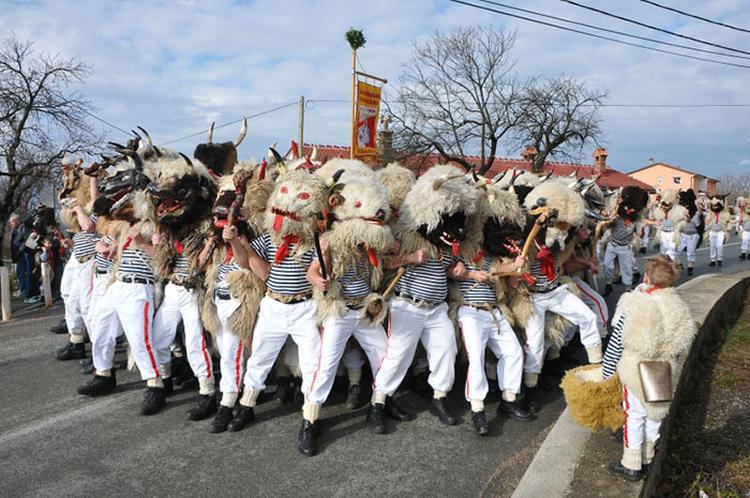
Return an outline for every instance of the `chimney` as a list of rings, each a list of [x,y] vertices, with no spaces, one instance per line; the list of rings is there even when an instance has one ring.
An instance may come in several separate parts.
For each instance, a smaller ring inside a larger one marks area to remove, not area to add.
[[[594,170],[596,174],[601,174],[607,169],[606,160],[608,156],[608,152],[602,147],[598,147],[593,153],[592,156],[594,159]]]
[[[529,162],[533,162],[537,154],[537,149],[534,147],[529,145],[525,147],[521,154],[521,157],[525,160]]]
[[[377,139],[379,161],[381,165],[385,166],[392,161],[394,157],[393,144],[393,131],[389,130],[389,126],[391,119],[389,116],[383,115],[380,120],[382,127],[378,132]]]

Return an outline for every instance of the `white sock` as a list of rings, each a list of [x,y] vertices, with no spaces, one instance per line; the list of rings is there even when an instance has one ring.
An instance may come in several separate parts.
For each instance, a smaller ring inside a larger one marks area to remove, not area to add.
[[[480,412],[484,411],[485,405],[483,400],[477,400],[471,399],[470,401],[471,407],[471,411],[474,412]]]
[[[349,385],[357,385],[360,383],[362,376],[362,368],[347,368],[348,375]]]
[[[434,391],[434,396],[433,394],[434,399],[442,399],[446,397],[447,397],[447,393],[443,391],[435,390]]]
[[[257,403],[258,396],[260,395],[260,390],[251,389],[246,386],[241,397],[240,402],[241,405],[247,407],[255,407]]]
[[[539,374],[530,372],[524,372],[523,377],[523,381],[525,386],[529,388],[533,388],[537,386]]]
[[[199,385],[199,395],[210,395],[214,394],[215,390],[215,385],[213,380],[206,377],[198,377]]]
[[[96,376],[107,377],[111,377],[112,375],[112,371],[110,370],[95,370],[95,372],[94,372]]]
[[[70,336],[70,342],[74,344],[83,344],[85,341],[85,337],[83,333],[82,332],[80,333],[71,333]]]
[[[586,350],[588,358],[590,364],[602,363],[602,347],[600,343],[598,345],[587,347]]]
[[[162,379],[161,377],[157,377],[155,378],[147,379],[147,387],[160,388],[164,388],[164,384]]]
[[[386,401],[387,396],[386,393],[379,391],[374,391],[373,393],[371,402],[374,404],[378,403],[384,405]]]
[[[624,467],[631,470],[641,470],[642,464],[642,449],[640,448],[635,449],[629,448],[624,448],[621,462]]]
[[[321,406],[320,404],[308,402],[305,402],[303,406],[303,418],[309,422],[314,423],[318,420],[320,412]]]
[[[222,392],[222,398],[220,404],[226,407],[232,408],[235,406],[238,396],[238,392]]]
[[[170,363],[166,363],[162,364],[159,365],[159,370],[162,378],[170,378],[171,376],[171,361]]]
[[[502,391],[502,399],[507,402],[514,402],[516,399],[516,394],[514,391],[508,390],[507,389]]]

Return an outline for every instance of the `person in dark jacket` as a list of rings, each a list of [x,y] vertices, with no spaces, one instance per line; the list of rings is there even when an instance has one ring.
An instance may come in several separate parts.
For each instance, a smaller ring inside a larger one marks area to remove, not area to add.
[[[28,289],[28,274],[25,259],[23,253],[24,246],[27,235],[25,227],[22,223],[18,214],[12,213],[9,219],[9,224],[11,228],[10,246],[12,263],[14,264],[18,283],[18,288],[15,294],[15,297],[25,296]]]

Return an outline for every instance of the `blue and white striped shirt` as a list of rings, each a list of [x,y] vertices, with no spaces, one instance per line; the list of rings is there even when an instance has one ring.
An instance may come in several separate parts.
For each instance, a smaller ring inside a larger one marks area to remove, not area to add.
[[[217,274],[216,281],[216,290],[224,292],[229,292],[228,279],[228,275],[234,271],[241,270],[241,268],[234,258],[231,258],[231,260],[227,262],[222,262],[219,267]]]
[[[622,313],[617,319],[613,326],[613,330],[610,336],[609,342],[603,358],[603,378],[607,379],[616,373],[618,363],[623,353],[622,335],[626,316]]]
[[[559,273],[557,264],[558,258],[557,253],[552,256],[554,258],[555,274],[553,279],[548,279],[546,275],[541,270],[541,261],[535,258],[531,259],[530,269],[530,273],[536,280],[534,284],[531,288],[532,292],[545,292],[550,291],[559,286]]]
[[[372,269],[365,261],[367,257],[361,249],[356,265],[349,266],[342,277],[338,280],[341,286],[341,295],[345,298],[361,298],[367,296],[370,291],[369,280]]]
[[[185,277],[189,277],[188,260],[186,256],[182,255],[177,255],[177,257],[175,258],[172,270],[173,276]]]
[[[97,252],[95,256],[95,261],[96,271],[100,273],[105,272],[109,272],[114,265],[114,261],[105,257],[104,255]],[[106,236],[101,239],[101,241],[108,246],[111,246],[113,240],[110,236]]]
[[[439,303],[444,301],[447,295],[447,279],[446,270],[452,261],[452,257],[449,250],[443,250],[441,260],[431,258],[421,265],[408,265],[406,271],[395,287],[395,291],[399,293],[403,293],[413,298],[435,303]]]
[[[264,234],[251,241],[251,247],[259,257],[271,263],[270,274],[266,283],[269,291],[285,295],[311,294],[311,286],[306,277],[306,272],[313,260],[315,251],[310,249],[299,257],[301,264],[292,256],[294,249],[294,244],[289,244],[287,256],[278,264],[274,263],[275,258],[278,247],[272,242],[269,234]]]
[[[492,286],[487,282],[479,283],[472,279],[466,280],[459,280],[458,284],[464,301],[473,304],[496,304],[496,295]],[[480,268],[479,268],[461,256],[458,261],[462,261],[468,271],[480,271]],[[492,263],[490,258],[484,258],[484,263],[481,270],[489,272]]]
[[[140,249],[135,249],[129,248],[122,251],[118,273],[122,275],[128,275],[150,280],[154,280],[154,274],[151,262],[151,256]]]
[[[73,255],[79,260],[96,255],[95,245],[99,237],[95,232],[89,232],[81,231],[73,235]],[[92,214],[91,218],[92,222],[96,223],[96,216]]]

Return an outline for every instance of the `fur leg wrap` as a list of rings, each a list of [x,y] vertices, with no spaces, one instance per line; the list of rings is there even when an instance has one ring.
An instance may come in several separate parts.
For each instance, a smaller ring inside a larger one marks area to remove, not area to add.
[[[539,374],[530,372],[524,372],[523,377],[523,382],[526,387],[531,388],[535,388],[538,382]]]
[[[85,336],[83,331],[81,330],[73,330],[70,334],[70,342],[74,344],[83,344],[85,341]]]
[[[378,391],[374,391],[371,400],[372,404],[378,403],[382,404],[385,404],[387,398],[386,393]]]
[[[159,365],[159,370],[162,378],[170,378],[171,376],[171,363],[165,363]]]
[[[113,375],[112,374],[111,370],[96,370],[95,373],[95,375],[103,377],[110,377]]]
[[[508,402],[512,402],[516,400],[516,394],[514,391],[508,390],[507,389],[502,391],[502,399]]]
[[[447,397],[447,393],[443,391],[435,390],[434,391],[434,399],[442,399]]]
[[[647,439],[644,446],[643,453],[643,459],[642,463],[647,465],[651,463],[655,455],[656,443]]]

